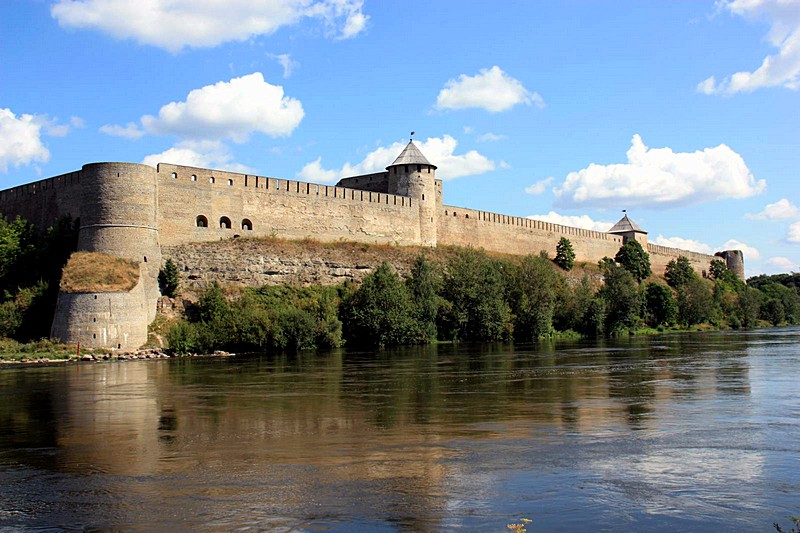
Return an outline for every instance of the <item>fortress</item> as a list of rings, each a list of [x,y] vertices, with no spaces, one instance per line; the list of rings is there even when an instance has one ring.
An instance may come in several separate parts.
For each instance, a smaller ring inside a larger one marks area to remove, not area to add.
[[[669,261],[685,255],[697,272],[704,274],[714,256],[647,243],[647,234],[626,216],[607,233],[443,204],[442,180],[436,179],[436,168],[411,141],[385,172],[344,178],[334,186],[161,163],[156,167],[130,163],[91,163],[74,172],[0,191],[0,213],[8,217],[21,216],[42,230],[64,215],[78,220],[78,250],[104,253],[137,261],[141,268],[139,282],[130,292],[82,293],[60,292],[51,336],[65,342],[127,350],[137,348],[146,341],[148,324],[155,318],[159,291],[157,278],[162,262],[162,250],[182,244],[254,236],[409,245],[464,245],[509,254],[537,254],[543,250],[552,256],[559,238],[568,237],[579,261],[595,262],[606,256],[613,257],[623,243],[632,238],[640,242],[650,255],[653,272],[662,273]],[[742,251],[732,250],[717,253],[741,279],[744,275]]]

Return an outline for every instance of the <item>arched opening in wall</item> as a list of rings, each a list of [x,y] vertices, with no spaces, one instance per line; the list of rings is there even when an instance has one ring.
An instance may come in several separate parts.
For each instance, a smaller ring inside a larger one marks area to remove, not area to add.
[[[422,200],[425,200],[425,196],[426,195],[422,194]]]
[[[212,175],[209,180],[210,183],[213,184],[215,183],[215,179]]]
[[[146,263],[148,262],[147,257],[148,256],[144,256],[143,258],[143,262]]]
[[[224,216],[220,218],[219,224],[221,229],[231,229],[232,225],[231,224],[231,220],[227,217]]]
[[[233,185],[233,181],[232,179],[228,179],[227,182],[228,186],[232,186]]]
[[[241,224],[242,230],[248,231],[252,231],[253,228],[252,223],[249,219],[243,219]]]
[[[208,218],[203,215],[198,215],[196,218],[196,225],[197,227],[206,228],[208,227]]]
[[[177,174],[176,172],[172,172],[171,175],[172,179],[177,179]]]
[[[197,180],[197,176],[193,174],[192,176],[191,174],[191,180],[192,182],[196,182]]]

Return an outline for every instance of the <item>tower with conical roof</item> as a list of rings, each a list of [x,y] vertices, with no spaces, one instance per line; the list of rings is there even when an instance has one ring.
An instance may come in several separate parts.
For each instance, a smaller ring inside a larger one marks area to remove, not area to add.
[[[647,232],[642,229],[638,224],[629,218],[626,213],[607,233],[619,235],[623,237],[623,244],[631,240],[635,240],[639,242],[646,251],[647,249]]]
[[[437,167],[429,162],[411,139],[408,144],[394,162],[386,168],[388,175],[388,193],[410,197],[413,202],[417,202],[419,207],[420,233],[420,242],[426,246],[437,246],[436,194],[435,173]]]

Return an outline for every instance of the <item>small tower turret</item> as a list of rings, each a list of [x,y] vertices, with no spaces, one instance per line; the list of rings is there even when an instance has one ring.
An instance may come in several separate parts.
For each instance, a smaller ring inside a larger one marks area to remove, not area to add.
[[[623,243],[626,243],[630,240],[634,240],[640,243],[645,251],[647,251],[647,233],[637,224],[629,218],[627,214],[624,215],[607,233],[619,235],[623,237]]]
[[[419,205],[420,234],[420,242],[426,246],[437,246],[436,195],[435,172],[437,167],[429,162],[411,139],[408,144],[394,162],[386,168],[388,172],[388,193],[393,194],[407,196]]]

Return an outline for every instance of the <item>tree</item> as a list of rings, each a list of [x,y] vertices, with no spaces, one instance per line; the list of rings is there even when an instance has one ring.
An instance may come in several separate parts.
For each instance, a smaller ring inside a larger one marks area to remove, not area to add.
[[[557,288],[561,278],[554,270],[550,262],[546,257],[529,255],[524,258],[513,276],[513,286],[510,292],[511,307],[514,318],[514,340],[529,342],[545,336],[551,333]]]
[[[419,341],[412,314],[412,307],[408,291],[397,274],[385,261],[376,270],[365,277],[360,287],[343,302],[341,315],[345,337],[348,343],[364,346],[383,346],[408,344]]]
[[[179,276],[177,267],[170,257],[168,258],[159,273],[158,279],[160,288],[163,295],[173,298],[177,296],[177,292],[179,287]]]
[[[556,247],[556,254],[554,262],[563,269],[569,271],[574,267],[575,254],[570,240],[565,237],[561,237]]]
[[[678,320],[685,327],[706,322],[711,318],[713,310],[713,304],[714,300],[708,283],[695,275],[678,290],[678,303],[679,313]]]
[[[667,265],[665,273],[665,277],[668,284],[671,288],[678,289],[686,285],[689,281],[697,276],[692,267],[688,259],[684,256],[679,256],[677,260],[671,260]]]
[[[735,274],[727,268],[727,265],[722,261],[718,259],[714,259],[710,261],[709,270],[709,274],[712,279],[722,282],[734,285],[738,283],[739,281]]]
[[[457,252],[448,262],[443,282],[442,295],[445,301],[439,316],[438,329],[446,339],[486,342],[499,341],[508,336],[511,327],[510,310],[505,298],[505,265],[491,259],[484,252],[466,248]]]
[[[646,321],[650,326],[669,325],[675,322],[678,310],[676,302],[671,290],[667,287],[659,283],[647,283],[645,290]]]
[[[640,300],[636,282],[632,274],[626,268],[614,265],[608,268],[604,275],[604,285],[600,292],[600,296],[605,300],[606,322],[606,333],[613,334],[625,329],[634,327],[637,323],[640,309]]]
[[[441,282],[438,272],[434,270],[433,266],[426,258],[424,254],[420,254],[412,266],[409,278],[405,282],[410,294],[414,311],[414,316],[423,338],[428,342],[434,342],[437,338],[436,320],[440,305],[440,300],[438,293]]]
[[[631,273],[638,282],[640,282],[651,274],[651,269],[649,256],[638,241],[630,240],[620,248],[615,257],[615,261],[624,267],[627,271]]]

